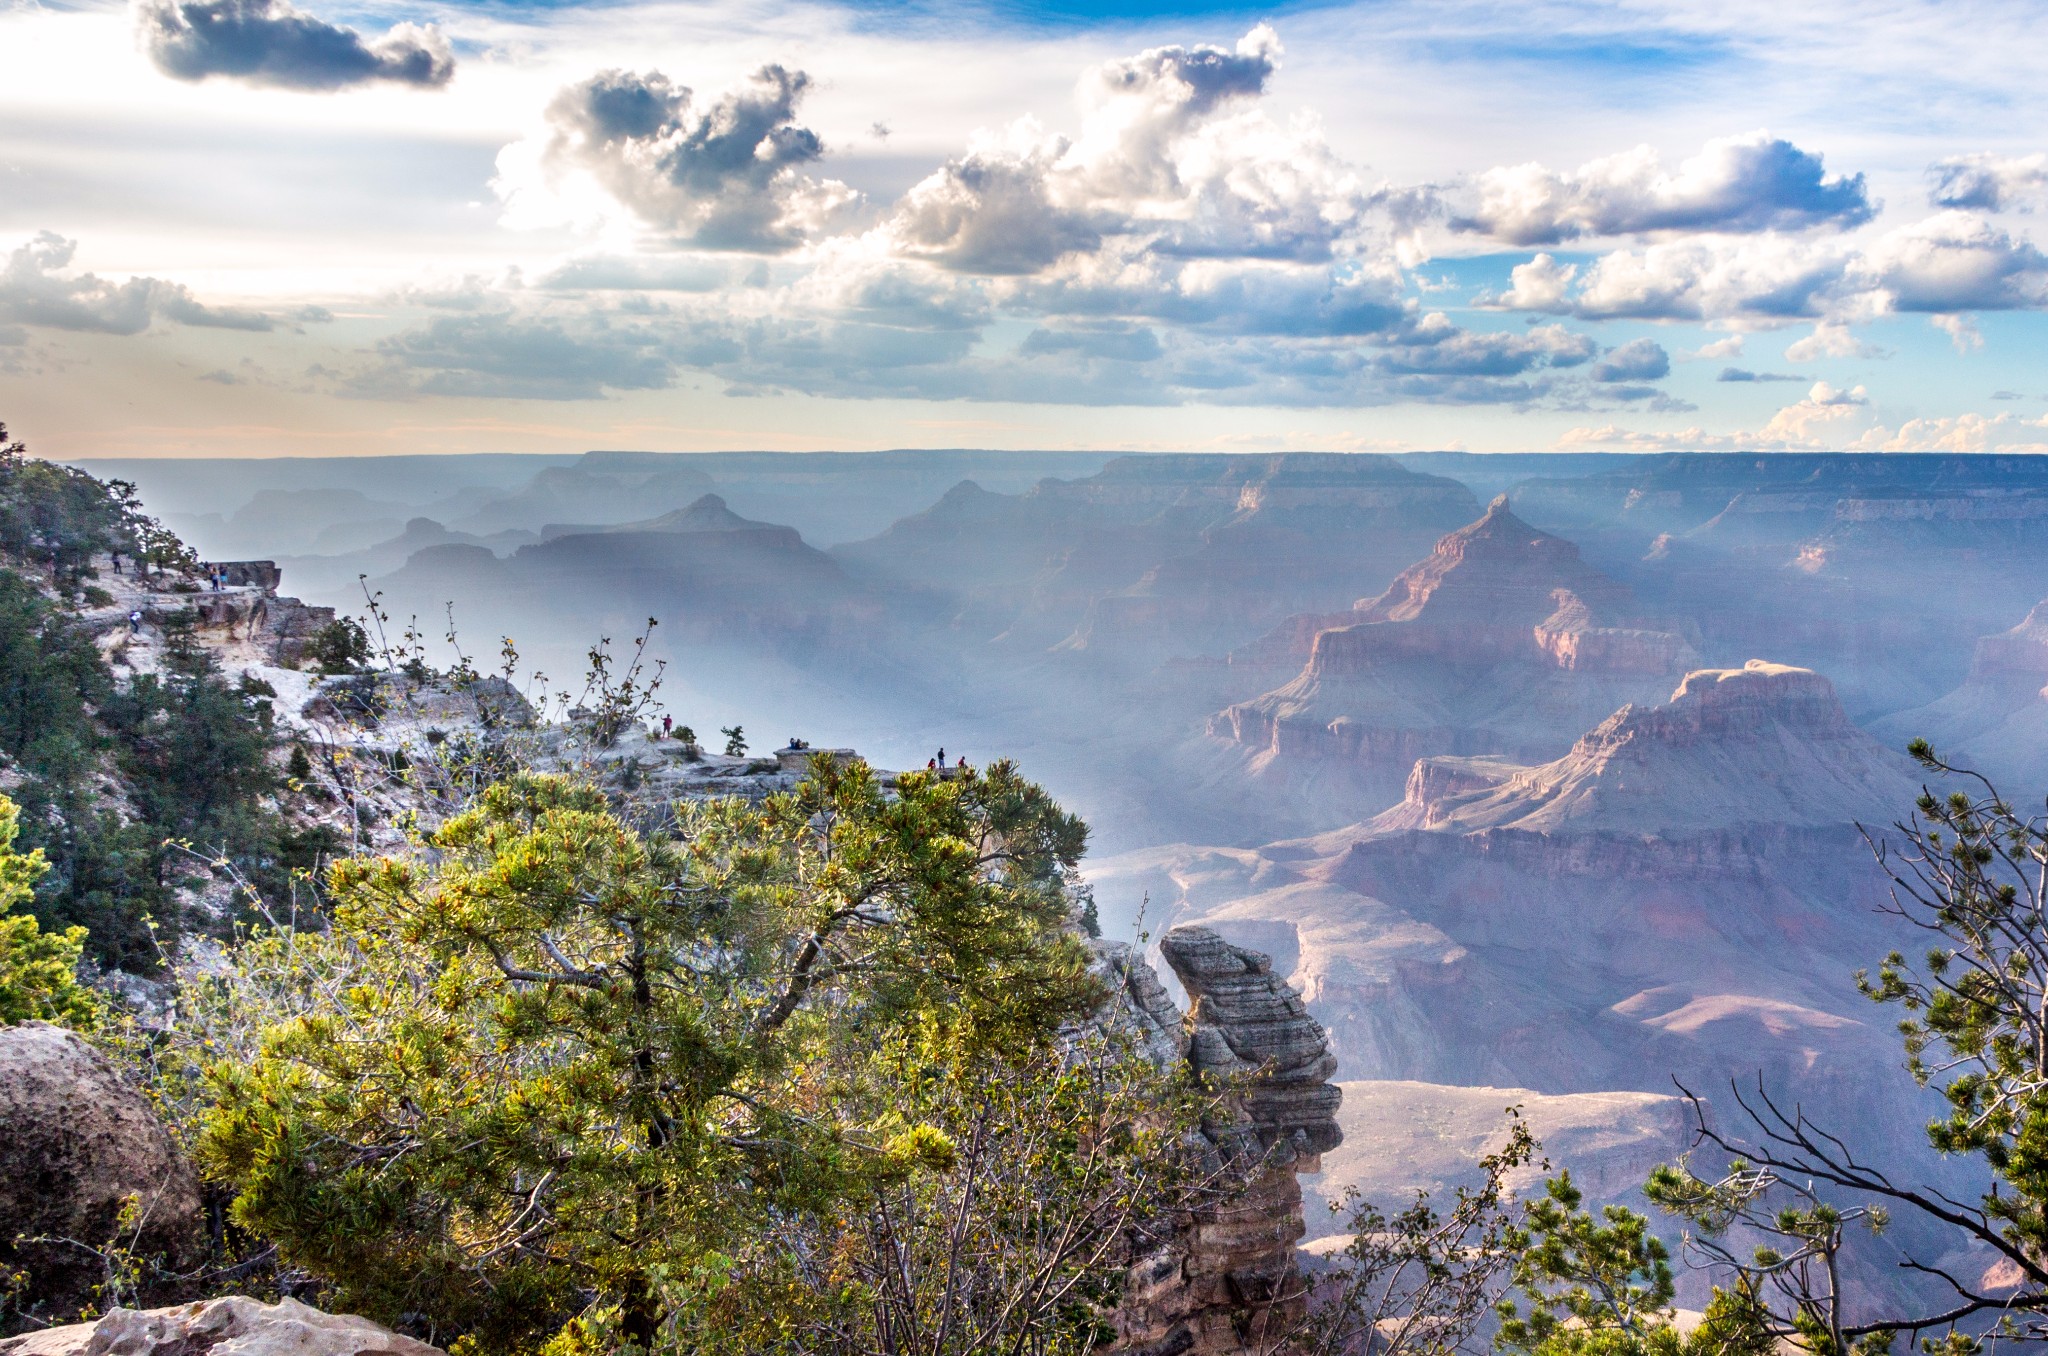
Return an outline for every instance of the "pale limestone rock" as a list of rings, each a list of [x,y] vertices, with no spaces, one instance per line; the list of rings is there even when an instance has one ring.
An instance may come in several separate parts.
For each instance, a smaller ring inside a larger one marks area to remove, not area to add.
[[[0,1356],[388,1356],[440,1356],[440,1349],[392,1332],[359,1316],[328,1314],[287,1297],[270,1306],[242,1295],[149,1311],[116,1309],[92,1323],[47,1330],[0,1342]]]

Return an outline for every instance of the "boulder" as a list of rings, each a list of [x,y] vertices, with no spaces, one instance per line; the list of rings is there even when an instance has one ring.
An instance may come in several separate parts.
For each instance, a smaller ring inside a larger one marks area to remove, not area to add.
[[[75,1245],[31,1241],[60,1238],[99,1248],[117,1239],[126,1251],[184,1269],[198,1260],[201,1209],[195,1177],[148,1101],[99,1052],[68,1030],[36,1021],[0,1029],[0,1264],[27,1272],[29,1309],[62,1316],[73,1310],[104,1277],[99,1259]],[[122,1213],[132,1200],[137,1218],[124,1225]]]
[[[271,1306],[242,1295],[148,1311],[115,1309],[93,1323],[58,1328],[0,1341],[0,1356],[210,1356],[441,1356],[440,1349],[401,1335],[357,1316],[328,1314],[287,1297]]]

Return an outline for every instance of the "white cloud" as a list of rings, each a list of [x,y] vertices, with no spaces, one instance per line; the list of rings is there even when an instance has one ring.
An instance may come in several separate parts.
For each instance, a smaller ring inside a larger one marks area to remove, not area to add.
[[[1948,335],[1956,352],[1965,353],[1981,350],[1984,346],[1984,337],[1972,316],[1956,314],[1944,315],[1938,314],[1929,317],[1932,326]]]
[[[822,139],[795,118],[811,82],[805,73],[769,64],[715,100],[703,101],[659,72],[604,71],[561,91],[547,108],[547,133],[507,147],[500,155],[494,188],[507,205],[507,224],[532,226],[603,215],[604,203],[615,204],[677,244],[711,249],[779,253],[801,244],[855,196],[844,185],[801,172],[824,155]]]
[[[1978,209],[1990,211],[2027,210],[2048,191],[2048,154],[2009,156],[1980,153],[1947,157],[1929,166],[1929,201],[1936,207]]]
[[[1964,453],[2002,452],[2031,453],[2048,452],[2048,416],[2028,420],[2006,413],[1988,417],[1974,412],[1956,416],[1909,419],[1895,430],[1881,426],[1870,429],[1851,446],[1856,450],[1895,452],[1933,452]]]
[[[269,315],[243,309],[211,306],[198,302],[184,285],[141,275],[119,283],[88,273],[69,273],[78,243],[46,230],[8,254],[0,273],[0,321],[71,331],[132,335],[148,330],[156,319],[196,327],[268,332],[275,324]]]
[[[1862,176],[1828,176],[1820,156],[1762,131],[1711,141],[1675,173],[1667,172],[1653,148],[1645,146],[1590,162],[1574,172],[1556,172],[1536,163],[1491,169],[1478,177],[1478,206],[1456,224],[1516,245],[1553,244],[1578,238],[1695,231],[1742,232],[1852,226],[1869,219],[1873,211]]]
[[[1705,344],[1697,349],[1682,351],[1675,356],[1681,361],[1704,360],[1718,361],[1739,358],[1744,354],[1745,335],[1731,334]]]
[[[1811,451],[1843,446],[1848,440],[1840,435],[1862,430],[1868,421],[1868,393],[1861,385],[1843,391],[1824,381],[1815,383],[1805,398],[1779,410],[1764,426],[1753,432],[1714,433],[1697,426],[1674,432],[1632,430],[1614,424],[1574,427],[1561,436],[1556,445],[1562,450],[1606,447],[1634,451],[1721,450],[1774,451]]]
[[[1483,294],[1474,300],[1483,305],[1497,305],[1510,309],[1557,313],[1570,310],[1567,298],[1570,286],[1579,273],[1577,264],[1559,263],[1550,253],[1539,253],[1527,262],[1511,269],[1509,290],[1499,294]]]
[[[1151,253],[1187,259],[1253,259],[1321,263],[1356,247],[1369,199],[1357,175],[1331,151],[1312,117],[1279,124],[1258,107],[1283,51],[1271,27],[1260,24],[1229,50],[1211,46],[1157,48],[1092,69],[1080,85],[1081,126],[1072,140],[1049,133],[1032,118],[1021,119],[999,133],[978,135],[966,151],[914,186],[898,205],[886,227],[898,253],[962,272],[1001,275],[1037,274],[1067,255],[1095,251],[1109,238],[1137,239]]]
[[[1878,358],[1886,356],[1885,351],[1858,339],[1845,324],[1824,322],[1816,325],[1812,333],[1788,345],[1783,354],[1789,361],[1806,362],[1824,358]]]
[[[1880,237],[1858,263],[1857,271],[1888,310],[1927,312],[2036,308],[2048,301],[2048,259],[2027,240],[2015,237],[1973,212],[1947,211]]]

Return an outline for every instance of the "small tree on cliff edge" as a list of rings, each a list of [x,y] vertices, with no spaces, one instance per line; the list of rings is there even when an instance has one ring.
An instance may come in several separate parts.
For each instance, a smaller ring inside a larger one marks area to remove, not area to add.
[[[953,1149],[941,1130],[903,1122],[873,1060],[840,1057],[846,1043],[910,1042],[923,1066],[973,1068],[981,1055],[1040,1049],[1100,996],[1082,948],[1066,931],[1062,874],[1078,860],[1086,830],[1005,764],[954,782],[908,774],[890,800],[867,767],[819,760],[800,789],[752,808],[735,802],[689,807],[673,837],[642,838],[616,819],[599,792],[555,777],[516,775],[424,840],[418,856],[344,862],[333,870],[334,938],[299,938],[310,991],[328,996],[270,1032],[257,1059],[213,1070],[219,1100],[202,1137],[201,1160],[240,1189],[239,1219],[338,1285],[340,1302],[387,1317],[426,1314],[466,1352],[697,1349],[692,1320],[729,1284],[733,1258],[792,1212],[818,1210]]]

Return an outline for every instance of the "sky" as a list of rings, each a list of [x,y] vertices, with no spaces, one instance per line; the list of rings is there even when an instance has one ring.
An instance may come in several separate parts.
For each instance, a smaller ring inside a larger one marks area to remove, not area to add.
[[[1384,0],[1328,5],[817,3],[813,0],[308,0],[0,1],[0,421],[46,456],[308,455],[515,451],[884,448],[2048,451],[2048,86],[2038,78],[2048,10],[2032,0],[1519,0]]]

